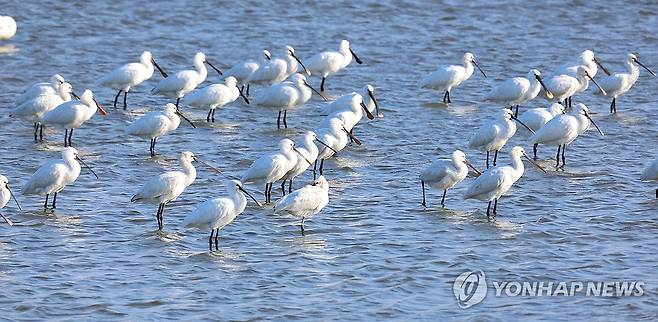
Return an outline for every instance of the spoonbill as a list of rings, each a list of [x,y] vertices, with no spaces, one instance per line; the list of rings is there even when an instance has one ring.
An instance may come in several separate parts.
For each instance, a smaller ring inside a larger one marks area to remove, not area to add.
[[[290,46],[285,46],[285,53],[283,58],[276,57],[271,59],[266,63],[263,64],[245,81],[249,84],[262,84],[271,85],[279,83],[283,81],[291,75],[296,74],[299,65],[303,68],[304,72],[308,74],[308,71],[303,63],[296,56],[294,48]]]
[[[185,189],[195,181],[196,177],[196,170],[192,163],[194,161],[201,162],[192,152],[186,151],[181,153],[179,159],[180,165],[183,171],[173,171],[165,172],[148,180],[131,199],[131,202],[136,202],[157,203],[159,206],[156,216],[158,223],[158,230],[163,230],[163,214],[165,206],[170,202],[175,200],[183,193]]]
[[[181,98],[193,90],[199,85],[204,82],[207,76],[207,70],[204,64],[207,64],[216,71],[219,75],[223,74],[221,70],[217,68],[207,60],[205,53],[197,52],[194,57],[193,62],[195,70],[186,70],[180,71],[170,77],[163,78],[151,91],[151,94],[159,94],[168,97],[176,97],[176,106],[178,106]]]
[[[229,195],[227,198],[216,198],[208,200],[198,205],[194,211],[183,219],[183,225],[186,227],[191,227],[203,230],[210,230],[210,235],[208,240],[210,252],[213,251],[212,244],[214,235],[215,248],[219,250],[218,246],[219,230],[233,221],[236,217],[244,212],[247,204],[247,200],[245,194],[248,196],[260,207],[262,206],[250,193],[245,190],[240,181],[236,180],[230,180],[227,184],[227,191]]]
[[[530,137],[529,142],[534,145],[541,144],[558,147],[556,159],[556,168],[560,168],[559,160],[560,154],[560,149],[562,149],[562,168],[564,168],[565,162],[565,154],[566,146],[575,140],[577,136],[585,132],[589,127],[591,122],[599,132],[602,137],[604,134],[589,115],[587,107],[581,103],[577,103],[574,107],[570,114],[561,114],[556,116],[547,123],[532,136]]]
[[[581,88],[587,88],[590,80],[602,91],[605,92],[592,77],[584,66],[577,66],[576,77],[563,74],[554,76],[548,79],[545,83],[546,87],[551,93],[550,97],[544,93],[545,99],[552,100],[559,102],[564,102],[565,107],[571,107],[572,101],[572,96],[581,91]]]
[[[58,94],[58,89],[61,84],[65,83],[65,79],[59,74],[55,74],[50,78],[50,82],[41,82],[32,84],[25,88],[19,96],[15,100],[16,107],[31,99],[40,95],[45,94]]]
[[[317,54],[308,59],[307,63],[309,75],[316,74],[321,76],[322,78],[320,89],[323,92],[326,78],[347,67],[351,62],[353,58],[358,64],[362,64],[362,62],[354,52],[350,45],[349,41],[343,39],[340,43],[338,52],[334,51],[325,51]]]
[[[16,21],[10,16],[0,16],[0,40],[8,40],[14,36],[16,32],[17,28]]]
[[[486,213],[488,218],[490,215],[491,202],[494,201],[493,215],[496,215],[498,199],[507,193],[514,183],[520,179],[524,172],[524,165],[521,157],[524,157],[540,170],[547,173],[542,167],[530,158],[527,155],[522,147],[516,146],[511,151],[511,166],[495,166],[482,173],[478,178],[473,181],[464,195],[464,199],[475,199],[489,202]]]
[[[486,75],[476,62],[472,53],[466,52],[463,57],[463,65],[458,65],[440,66],[433,72],[424,78],[420,83],[421,87],[426,88],[433,89],[444,92],[443,103],[451,103],[450,96],[450,91],[454,88],[458,86],[464,81],[470,78],[474,70],[474,66],[478,68],[478,69],[486,79]]]
[[[365,113],[370,120],[374,119],[374,115],[369,111],[367,106],[365,105],[363,96],[353,92],[353,93],[344,95],[343,97],[339,98],[340,102],[335,102],[331,104],[340,104],[345,105],[338,108],[331,108],[337,111],[329,115],[321,122],[321,126],[328,126],[330,119],[336,118],[341,120],[346,130],[353,134],[353,128],[362,118]]]
[[[505,107],[509,106],[510,110],[516,105],[516,110],[515,115],[518,116],[519,105],[525,104],[536,97],[542,88],[546,91],[546,95],[549,99],[553,97],[553,95],[546,87],[541,77],[540,71],[536,69],[532,69],[527,75],[526,78],[520,77],[511,78],[504,81],[490,91],[484,98],[485,100],[494,102]]]
[[[658,158],[652,162],[643,172],[641,176],[641,180],[658,180]],[[658,198],[658,187],[656,190],[656,198]]]
[[[20,211],[22,209],[18,201],[13,194],[9,187],[7,177],[0,175],[0,209],[3,209],[8,203],[12,197]],[[8,225],[13,225],[12,221],[1,213],[0,212],[0,216]]]
[[[553,72],[553,75],[559,75],[563,74],[575,77],[577,76],[577,71],[578,67],[583,66],[588,72],[591,77],[595,77],[598,71],[599,66],[606,75],[610,75],[609,71],[605,68],[595,56],[592,50],[584,50],[580,56],[580,62],[576,64],[567,64],[557,69]],[[578,91],[583,91],[587,89],[587,87],[583,87]]]
[[[328,104],[323,108],[323,114],[328,115],[338,112],[349,110],[351,110],[353,107],[351,103],[352,97],[357,92],[351,92],[353,93],[346,94],[340,97],[334,101]],[[382,114],[380,112],[379,104],[374,94],[375,88],[369,84],[364,86],[359,94],[361,95],[368,111],[378,117],[382,117]],[[367,116],[367,113],[364,113],[363,116]]]
[[[265,203],[271,202],[271,194],[273,183],[279,180],[295,166],[298,157],[304,157],[295,146],[294,142],[289,139],[282,139],[279,144],[279,152],[267,154],[254,161],[242,176],[241,182],[246,183],[265,184]]]
[[[87,88],[80,97],[80,101],[69,101],[61,104],[52,110],[45,113],[42,119],[42,123],[48,125],[52,125],[58,128],[66,129],[65,130],[64,146],[72,146],[72,139],[73,129],[78,128],[92,117],[97,111],[102,115],[107,115],[107,113],[94,97],[92,91]]]
[[[80,157],[76,149],[71,147],[67,147],[62,152],[62,160],[51,160],[42,165],[38,169],[24,185],[22,191],[22,195],[45,195],[44,210],[47,210],[49,195],[54,194],[51,208],[55,209],[57,196],[66,186],[76,181],[81,171],[80,163],[85,167],[98,179],[96,174]]]
[[[126,128],[126,134],[139,137],[145,139],[150,139],[150,152],[152,157],[155,156],[155,148],[156,140],[173,131],[179,126],[181,117],[195,127],[193,123],[183,115],[181,111],[172,103],[167,103],[165,106],[163,111],[151,111],[135,121]]]
[[[300,230],[302,235],[305,235],[304,224],[304,220],[318,213],[328,204],[329,198],[328,194],[329,190],[329,185],[325,177],[321,175],[311,185],[307,185],[293,192],[277,201],[274,208],[274,213],[287,213],[297,217],[301,217]]]
[[[253,99],[254,103],[259,106],[275,109],[279,111],[277,121],[277,128],[280,129],[281,117],[283,111],[283,123],[285,128],[287,128],[287,111],[295,107],[302,105],[308,101],[312,95],[312,91],[314,91],[326,100],[324,96],[310,85],[302,74],[297,73],[291,77],[291,81],[272,85],[259,92]]]
[[[292,192],[293,179],[308,169],[316,160],[319,154],[319,150],[315,143],[315,141],[328,148],[331,149],[328,145],[319,139],[314,131],[307,131],[304,136],[301,144],[297,146],[297,149],[303,157],[298,157],[295,165],[281,178],[282,182],[281,188],[283,194],[285,197],[285,182],[289,181],[288,192]]]
[[[318,167],[317,162],[320,159],[319,172],[321,176],[323,173],[324,160],[328,159],[334,156],[335,154],[344,149],[350,139],[358,145],[361,145],[361,141],[352,135],[345,127],[343,121],[337,118],[331,118],[329,121],[328,126],[324,127],[317,131],[318,135],[317,135],[326,145],[319,153],[314,165],[313,171],[314,176]]]
[[[198,107],[209,107],[209,111],[206,119],[208,123],[215,120],[214,116],[216,108],[220,108],[235,101],[240,97],[242,97],[248,105],[249,104],[249,100],[242,92],[237,83],[237,78],[230,76],[225,79],[225,84],[213,84],[203,88],[195,90],[183,99],[183,104]]]
[[[271,53],[267,50],[263,50],[263,55],[259,61],[250,60],[240,63],[234,65],[229,69],[224,71],[224,76],[228,77],[231,76],[235,77],[238,83],[242,84],[246,83],[247,79],[258,69],[265,64],[271,60]],[[248,96],[249,94],[249,84],[247,84],[245,95]]]
[[[71,95],[74,95],[72,87],[69,83],[64,83],[57,88],[58,93],[44,93],[26,101],[13,110],[10,115],[11,117],[16,116],[29,122],[34,123],[34,140],[37,141],[37,133],[39,135],[40,140],[43,140],[43,126],[41,123],[43,115],[63,103],[71,100]]]
[[[116,108],[118,99],[122,92],[124,93],[123,103],[124,105],[124,110],[127,109],[127,94],[132,88],[151,78],[154,72],[154,67],[158,69],[158,70],[165,79],[169,75],[158,65],[153,57],[152,53],[148,51],[145,51],[141,54],[139,63],[128,63],[114,70],[100,79],[98,82],[99,84],[118,91],[117,95],[115,97],[113,106]]]
[[[565,113],[565,108],[560,104],[556,103],[552,103],[549,108],[534,108],[527,111],[522,114],[519,119],[531,129],[536,132],[547,123],[556,116]],[[533,149],[534,159],[537,160],[537,150],[538,144],[534,144]]]
[[[593,94],[612,97],[612,101],[610,107],[610,113],[616,113],[616,99],[630,90],[637,80],[639,76],[639,69],[637,65],[641,66],[654,76],[657,74],[647,67],[638,60],[636,55],[632,54],[627,54],[627,58],[625,64],[628,71],[627,73],[616,73],[610,76],[608,76],[600,80],[600,88]]]
[[[496,166],[498,152],[516,132],[516,125],[514,121],[517,122],[533,133],[535,132],[513,115],[513,111],[506,109],[502,109],[494,120],[486,123],[478,130],[468,143],[468,147],[471,148],[477,149],[487,154],[486,161],[486,168],[489,169],[489,152],[495,152],[493,161],[493,165]]]
[[[441,201],[441,205],[445,207],[444,203],[447,190],[453,187],[458,183],[464,180],[467,176],[469,166],[478,176],[481,174],[466,158],[465,154],[460,150],[455,150],[452,154],[451,159],[440,159],[435,161],[422,171],[420,175],[422,190],[422,205],[426,208],[425,187],[426,182],[430,187],[439,190],[443,190],[443,195]]]

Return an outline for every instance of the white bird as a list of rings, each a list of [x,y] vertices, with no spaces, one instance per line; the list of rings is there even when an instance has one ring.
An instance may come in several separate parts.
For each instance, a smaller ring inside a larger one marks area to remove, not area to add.
[[[625,62],[628,72],[626,73],[616,73],[610,76],[608,76],[600,80],[600,86],[599,90],[594,92],[595,95],[601,95],[613,98],[610,107],[610,113],[616,113],[616,99],[627,92],[636,82],[639,76],[639,69],[637,65],[641,66],[654,76],[657,74],[647,67],[638,60],[636,55],[632,54],[628,54]]]
[[[351,92],[353,93],[346,94],[342,96],[330,103],[326,105],[323,109],[323,114],[328,115],[339,112],[351,110],[353,109],[352,100],[353,95],[358,94],[355,92]],[[359,94],[362,96],[365,105],[367,110],[372,114],[378,117],[382,117],[382,114],[380,112],[379,104],[374,94],[374,87],[368,84],[364,86]],[[368,115],[368,113],[363,113],[362,117]]]
[[[58,93],[44,93],[26,101],[12,110],[10,117],[16,116],[29,122],[34,123],[34,140],[37,141],[37,134],[39,133],[40,140],[43,140],[43,125],[41,124],[43,115],[63,103],[71,100],[71,95],[75,95],[73,91],[72,86],[68,83],[64,83],[57,88]]]
[[[484,99],[498,104],[504,107],[510,107],[511,110],[516,105],[516,110],[515,115],[518,115],[518,110],[519,106],[535,98],[539,93],[542,87],[546,91],[547,98],[552,98],[553,94],[547,90],[545,85],[541,78],[541,74],[538,69],[533,69],[527,74],[527,78],[519,77],[510,78],[504,81],[492,89],[489,93],[485,95]]]
[[[263,64],[245,81],[249,84],[262,84],[271,85],[279,83],[297,72],[299,65],[303,68],[304,72],[308,74],[307,70],[303,63],[296,56],[294,48],[290,46],[285,46],[285,53],[283,58],[276,57],[271,59],[266,63]]]
[[[155,156],[155,146],[157,139],[177,129],[180,123],[180,119],[181,117],[190,123],[195,128],[194,124],[182,114],[178,108],[173,103],[167,103],[162,111],[152,111],[146,114],[129,125],[126,129],[126,134],[146,139],[150,139],[150,152],[152,157]]]
[[[658,158],[652,162],[643,172],[640,179],[643,180],[658,180]],[[656,198],[658,198],[658,187],[656,190]]]
[[[244,96],[240,88],[235,77],[230,76],[225,79],[225,84],[213,84],[194,91],[188,95],[183,100],[183,104],[195,107],[209,107],[209,111],[207,117],[207,122],[215,121],[214,116],[216,108],[220,108],[237,100],[241,96],[248,105],[249,103],[248,97]]]
[[[285,182],[289,181],[288,192],[292,192],[292,186],[294,178],[306,171],[316,160],[320,151],[314,142],[317,142],[330,149],[332,148],[319,139],[314,131],[307,131],[304,136],[301,144],[296,146],[297,150],[304,157],[298,157],[295,165],[281,178],[282,182],[281,188],[284,196],[285,194]]]
[[[285,128],[287,128],[287,111],[305,103],[312,97],[312,91],[314,91],[326,100],[324,96],[308,84],[304,75],[298,73],[291,77],[291,81],[272,85],[262,90],[254,97],[253,101],[256,105],[273,109],[278,110],[277,128],[281,129],[281,114],[283,111],[283,123]]]
[[[16,107],[27,101],[37,96],[44,94],[58,94],[58,89],[61,84],[65,83],[65,79],[59,74],[54,74],[51,78],[49,83],[45,82],[35,83],[30,85],[25,88],[22,92],[15,100]]]
[[[299,151],[297,150],[293,141],[289,139],[282,139],[279,144],[279,152],[267,154],[254,161],[250,167],[245,172],[242,177],[241,182],[246,183],[265,184],[265,202],[268,203],[271,201],[271,194],[273,183],[279,180],[295,166],[297,161],[298,157],[303,157]]]
[[[10,16],[0,16],[0,40],[8,40],[14,36],[16,32],[17,28],[16,21]]]
[[[319,172],[322,176],[323,170],[324,160],[331,158],[337,153],[345,148],[348,143],[349,138],[358,145],[361,145],[361,141],[352,135],[345,127],[342,120],[336,118],[331,118],[328,125],[316,131],[317,135],[326,145],[327,146],[321,149],[314,164],[313,172],[315,173],[318,167],[317,162],[320,159]]]
[[[450,94],[451,90],[459,85],[471,77],[474,70],[475,65],[486,79],[486,75],[479,66],[474,59],[474,55],[470,52],[466,52],[463,57],[463,65],[458,65],[440,66],[433,72],[420,81],[420,85],[424,88],[434,89],[445,93],[443,99],[443,103],[451,103]]]
[[[224,76],[227,77],[231,76],[235,77],[239,84],[245,84],[246,82],[253,73],[263,65],[271,60],[271,53],[267,50],[263,50],[263,56],[258,61],[250,60],[240,63],[234,65],[229,69],[224,71]],[[245,95],[248,96],[249,94],[249,84],[247,84]]]
[[[564,168],[565,162],[565,154],[566,146],[575,140],[578,136],[586,131],[589,127],[591,122],[603,137],[604,134],[588,114],[588,109],[583,103],[576,103],[570,114],[562,114],[558,115],[552,119],[536,132],[529,140],[530,144],[543,144],[551,146],[557,146],[558,150],[556,158],[556,167],[560,168],[559,162],[560,150],[562,148],[562,168]]]
[[[51,160],[42,165],[38,169],[24,185],[22,191],[22,195],[45,195],[44,210],[47,210],[49,195],[54,193],[52,208],[55,209],[57,196],[66,186],[76,181],[80,173],[81,169],[79,162],[89,170],[98,179],[96,174],[80,157],[76,149],[71,147],[66,147],[62,152],[62,160]]]
[[[546,174],[544,169],[527,156],[522,147],[516,146],[511,151],[511,166],[496,166],[486,170],[476,179],[472,183],[464,195],[464,199],[475,199],[483,201],[488,201],[487,214],[488,218],[490,215],[491,202],[494,201],[493,215],[495,216],[497,207],[498,199],[507,193],[514,183],[520,179],[524,172],[524,165],[521,157],[524,157]]]
[[[297,217],[301,217],[300,229],[303,236],[304,234],[304,220],[318,213],[328,204],[329,198],[328,194],[329,190],[329,185],[325,177],[322,175],[310,185],[307,185],[278,200],[273,211],[276,213],[280,213],[284,212]]]
[[[536,132],[547,123],[556,116],[564,113],[565,111],[564,106],[558,103],[552,103],[549,108],[534,108],[527,111],[522,114],[518,119],[525,124],[531,129]],[[537,149],[538,145],[536,143],[533,147],[534,160],[538,159],[537,158]]]
[[[262,205],[249,193],[244,189],[241,182],[237,180],[230,180],[227,185],[228,198],[216,198],[208,200],[198,205],[195,210],[184,219],[182,224],[186,227],[191,227],[203,230],[210,230],[210,235],[208,240],[210,252],[212,249],[213,233],[214,235],[215,247],[218,251],[219,230],[233,221],[236,217],[244,212],[247,204],[246,194],[260,206]]]
[[[494,120],[486,123],[475,133],[468,143],[468,147],[471,148],[477,149],[487,154],[486,161],[486,168],[489,168],[489,152],[495,152],[493,161],[493,165],[496,166],[498,152],[516,132],[516,126],[515,121],[527,128],[530,132],[535,133],[529,127],[517,119],[511,110],[506,109],[502,109]]]
[[[221,70],[217,68],[208,61],[204,53],[199,52],[194,55],[193,63],[196,70],[184,70],[163,79],[151,90],[151,94],[159,94],[168,97],[176,97],[177,100],[175,105],[178,106],[181,98],[193,90],[199,85],[204,82],[207,76],[207,70],[204,64],[207,64],[216,71],[219,75],[223,74]]]
[[[606,75],[610,75],[609,71],[602,65],[591,50],[584,50],[580,56],[580,61],[576,64],[567,64],[563,66],[556,69],[553,73],[553,75],[559,75],[563,74],[575,77],[577,76],[577,70],[579,66],[583,66],[588,72],[591,77],[595,77],[598,71],[598,67],[600,67]],[[587,89],[587,87],[581,89],[578,91],[583,91]]]
[[[128,63],[114,70],[100,79],[97,83],[111,89],[118,90],[118,92],[114,100],[114,108],[116,108],[118,99],[121,93],[124,92],[124,97],[123,101],[124,105],[124,110],[127,109],[127,93],[134,87],[151,78],[154,72],[154,67],[157,68],[163,77],[167,78],[168,74],[158,65],[153,57],[152,53],[148,51],[145,51],[141,54],[139,63]]]
[[[440,159],[435,161],[422,171],[420,176],[422,191],[422,205],[426,208],[425,185],[426,183],[432,188],[439,190],[443,190],[443,195],[441,201],[441,205],[444,206],[445,197],[448,189],[452,188],[458,183],[464,180],[468,174],[468,168],[470,167],[477,175],[481,174],[467,159],[464,153],[460,150],[455,150],[452,154],[451,159]]]
[[[369,120],[370,119],[374,119],[374,115],[370,112],[364,102],[363,96],[354,92],[353,93],[347,94],[338,99],[341,101],[338,103],[334,102],[333,104],[340,104],[344,106],[331,108],[337,111],[326,116],[320,124],[321,127],[327,127],[330,121],[335,118],[341,120],[346,130],[353,134],[353,129],[357,123],[361,120],[364,114],[364,110]]]
[[[179,159],[180,165],[183,171],[173,171],[165,172],[149,179],[131,199],[131,202],[144,202],[153,204],[157,203],[159,206],[156,216],[158,223],[158,230],[163,230],[163,212],[166,204],[177,199],[183,193],[185,189],[195,181],[197,172],[192,163],[194,161],[199,161],[192,152],[186,151],[181,153]]]
[[[563,74],[553,76],[545,82],[546,88],[550,91],[551,95],[547,95],[545,91],[542,96],[550,101],[564,102],[564,107],[571,107],[572,101],[572,96],[580,92],[582,88],[587,88],[590,80],[602,91],[603,91],[598,84],[592,77],[584,66],[578,66],[577,68],[575,77]]]
[[[74,129],[78,128],[92,117],[97,111],[102,115],[107,115],[107,113],[94,97],[92,91],[87,88],[80,97],[79,101],[76,100],[65,102],[44,114],[41,122],[46,125],[51,125],[61,129],[65,129],[65,136],[64,140],[65,146],[72,146],[72,141],[71,140]]]
[[[8,183],[8,178],[0,174],[0,209],[3,209],[8,203],[11,198],[13,198],[20,211],[22,209],[20,205],[10,189]],[[0,212],[0,216],[8,225],[13,225],[12,221],[1,213]]]
[[[363,63],[354,52],[351,47],[349,41],[345,40],[341,40],[338,51],[324,51],[313,56],[307,60],[307,68],[310,75],[316,74],[322,77],[320,90],[324,92],[324,86],[326,78],[347,67],[351,62],[353,57],[359,65]]]

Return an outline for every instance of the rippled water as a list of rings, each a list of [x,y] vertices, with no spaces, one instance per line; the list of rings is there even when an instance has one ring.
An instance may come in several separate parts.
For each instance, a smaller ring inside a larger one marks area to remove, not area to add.
[[[330,180],[330,204],[315,218],[306,222],[307,236],[301,237],[295,219],[252,207],[221,232],[220,252],[206,252],[207,232],[183,231],[180,221],[201,201],[224,194],[223,179],[201,168],[196,182],[165,211],[165,234],[156,234],[155,206],[130,204],[129,199],[143,180],[164,170],[178,168],[172,158],[187,148],[231,174],[239,175],[262,153],[273,150],[281,137],[295,137],[319,123],[321,102],[316,99],[289,114],[290,130],[275,131],[275,113],[239,103],[221,109],[213,126],[203,122],[206,110],[196,112],[198,130],[185,125],[158,143],[160,157],[148,158],[148,143],[124,136],[123,128],[136,117],[168,100],[147,94],[155,79],[137,88],[130,96],[131,111],[111,110],[109,117],[95,117],[75,133],[74,144],[94,167],[102,180],[85,173],[61,194],[55,214],[42,214],[40,198],[19,196],[25,210],[19,213],[12,204],[4,210],[17,224],[11,228],[0,224],[0,319],[190,319],[319,319],[324,320],[466,318],[510,320],[536,318],[565,321],[586,317],[601,320],[624,318],[653,320],[657,318],[658,203],[653,197],[654,184],[639,182],[639,174],[656,153],[655,95],[658,81],[643,71],[634,89],[618,101],[618,115],[609,116],[607,100],[586,94],[575,100],[587,103],[606,134],[605,139],[590,131],[570,146],[567,172],[543,174],[531,168],[501,201],[496,221],[485,220],[486,203],[461,200],[467,182],[448,192],[446,209],[438,208],[439,192],[431,192],[429,210],[421,208],[418,174],[431,160],[446,156],[456,148],[464,148],[472,132],[495,113],[496,107],[478,102],[495,81],[524,74],[531,68],[548,69],[576,59],[582,49],[593,49],[605,65],[618,72],[626,52],[639,52],[646,65],[658,68],[656,4],[626,3],[622,6],[587,1],[543,3],[471,1],[317,3],[304,0],[288,4],[268,1],[206,3],[182,1],[138,4],[130,1],[52,2],[39,4],[16,0],[2,5],[2,13],[14,16],[20,25],[15,39],[0,46],[0,99],[2,123],[0,170],[18,188],[45,159],[58,158],[63,134],[48,130],[46,143],[34,144],[29,125],[7,117],[16,93],[27,84],[61,72],[79,91],[119,64],[135,60],[147,48],[169,72],[191,67],[191,56],[199,49],[224,66],[248,57],[257,57],[263,48],[277,49],[291,43],[302,58],[337,45],[339,40],[347,37],[366,64],[354,65],[328,81],[329,95],[334,98],[371,82],[375,87],[386,118],[359,125],[356,131],[365,145],[351,146],[326,166]],[[647,283],[645,296],[628,298],[560,297],[516,298],[488,296],[483,302],[466,310],[460,309],[451,291],[454,278],[468,269],[481,269],[493,280],[639,280]],[[466,49],[475,53],[490,79],[477,74],[451,94],[455,103],[447,109],[439,104],[442,94],[417,89],[417,80],[440,64],[458,62]],[[106,89],[94,89],[107,107],[116,93]],[[485,155],[468,149],[465,153],[481,167]],[[499,162],[506,163],[508,147],[525,142],[519,135],[511,140]],[[542,149],[541,156],[550,159],[554,152]],[[219,81],[211,72],[207,82]],[[308,173],[297,185],[309,181]],[[538,100],[531,106],[547,106]],[[257,194],[262,187],[250,187]]]

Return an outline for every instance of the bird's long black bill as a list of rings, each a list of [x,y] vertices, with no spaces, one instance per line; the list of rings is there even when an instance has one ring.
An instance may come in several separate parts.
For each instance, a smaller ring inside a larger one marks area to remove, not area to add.
[[[380,108],[377,100],[375,97],[373,92],[369,90],[368,89],[368,94],[370,98],[373,102],[375,106],[375,110],[378,117],[380,116]]]
[[[590,114],[585,114],[585,115],[594,126],[600,134],[602,136],[604,136],[604,133],[602,131],[589,115]]]
[[[594,58],[593,60],[598,67],[601,68],[606,75],[610,76],[612,74],[600,63],[601,62],[597,60],[599,59]]]
[[[362,145],[362,142],[354,136],[351,132],[347,130],[343,127],[343,131],[345,131],[350,138],[351,138],[354,143],[358,145]]]
[[[476,62],[475,60],[472,60],[472,63],[475,65],[485,78],[487,78],[486,74],[484,72],[481,68]]]
[[[375,118],[373,114],[367,109],[367,107],[363,101],[362,100],[360,104],[361,106],[365,112],[368,118],[369,119],[371,120]]]
[[[249,99],[244,95],[243,90],[241,87],[236,84],[236,88],[237,87],[239,91],[239,95],[244,99],[245,103],[249,105],[250,103]]]
[[[529,161],[536,167],[542,171],[542,172],[547,173],[547,172],[544,168],[531,158],[524,153],[524,157]]]
[[[11,196],[15,202],[19,209],[19,210],[23,210],[22,209],[18,201],[13,193],[9,187],[8,185],[7,187],[8,191],[9,191]]]
[[[540,76],[535,76],[538,81],[544,90],[548,99],[553,99],[554,95],[546,86]]]
[[[313,165],[313,163],[304,156],[297,148],[293,147],[293,150],[306,161],[309,165]]]
[[[0,213],[0,217],[2,217],[2,218],[5,222],[11,226],[13,226],[13,222],[8,218],[4,216],[4,215]]]
[[[95,179],[99,179],[98,175],[96,174],[94,170],[90,167],[78,156],[76,156],[76,159],[86,168],[97,178]]]
[[[158,70],[164,78],[167,78],[168,76],[167,72],[156,63],[155,59],[151,58],[151,60],[153,64]]]
[[[194,157],[194,160],[202,164],[218,174],[222,174],[222,171],[204,161],[196,157]]]
[[[70,92],[70,93],[75,99],[80,100],[80,97],[73,91]]]
[[[185,116],[183,114],[178,108],[176,111],[177,116],[178,115],[186,121],[194,128],[196,128],[196,127],[192,121],[190,120]]]
[[[263,207],[262,204],[247,191],[243,188],[244,187],[239,186],[239,190],[241,191],[251,198],[259,207]]]
[[[206,60],[205,62],[220,75],[223,75],[223,72],[208,61]]]
[[[356,54],[352,49],[351,46],[349,49],[355,60],[358,64],[362,64],[363,63],[362,61]]]
[[[635,60],[636,63],[645,69],[654,76],[657,76],[655,72],[650,69],[639,61],[637,60]]]
[[[517,118],[516,117],[512,115],[512,119],[514,120],[523,126],[529,131],[533,134],[535,134],[535,132],[525,124]]]
[[[587,75],[587,76],[592,83],[596,85],[599,90],[600,90],[603,95],[607,95],[606,91],[588,74]]]
[[[291,56],[298,62],[303,69],[305,74],[310,75],[312,74],[307,70],[307,69],[303,63],[301,61],[295,54],[291,52]]]
[[[328,145],[324,142],[316,138],[315,140],[327,148],[331,150],[335,153],[339,153],[337,151]]]
[[[304,80],[304,85],[305,85],[311,89],[313,91],[320,96],[326,101],[328,101],[328,99],[322,94],[318,91],[305,81]]]
[[[464,163],[470,168],[479,176],[482,174],[472,163],[467,160],[464,160]]]

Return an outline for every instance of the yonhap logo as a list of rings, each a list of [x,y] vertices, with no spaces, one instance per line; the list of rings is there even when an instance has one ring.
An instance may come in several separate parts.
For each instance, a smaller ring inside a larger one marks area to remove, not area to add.
[[[453,284],[453,292],[458,302],[459,307],[465,309],[481,302],[487,294],[487,285],[485,275],[481,269],[476,271],[468,271],[463,273],[457,277]]]

